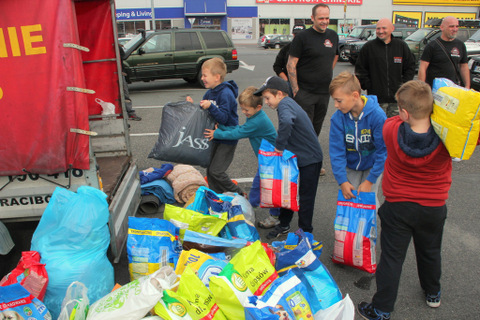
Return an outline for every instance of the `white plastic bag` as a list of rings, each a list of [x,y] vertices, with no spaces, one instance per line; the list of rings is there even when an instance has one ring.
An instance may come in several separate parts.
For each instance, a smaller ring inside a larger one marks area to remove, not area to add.
[[[110,115],[115,114],[115,105],[109,102],[105,102],[102,100],[98,98],[95,99],[95,100],[102,108],[102,115]]]
[[[351,299],[347,293],[343,300],[339,301],[328,308],[323,310],[318,311],[314,316],[314,320],[328,320],[332,319],[339,320],[353,320],[355,317],[355,308],[353,303]]]
[[[149,312],[162,297],[164,289],[171,289],[176,286],[177,276],[171,266],[164,266],[154,273],[140,278],[129,283],[110,293],[93,304],[90,308],[88,315],[87,320],[140,320]]]
[[[89,300],[87,294],[88,290],[83,283],[75,281],[69,286],[67,290],[66,295],[62,303],[61,311],[58,320],[85,320],[87,315],[89,304]]]

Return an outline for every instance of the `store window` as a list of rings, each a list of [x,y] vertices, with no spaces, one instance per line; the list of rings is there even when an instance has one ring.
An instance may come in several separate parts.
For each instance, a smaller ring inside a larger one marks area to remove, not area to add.
[[[260,19],[260,35],[267,34],[291,34],[290,20],[288,19]]]
[[[203,28],[208,29],[221,30],[221,18],[207,17],[195,17],[194,23],[193,24],[193,28]]]
[[[137,29],[152,29],[152,21],[150,20],[145,21],[144,19],[140,21],[117,21],[117,28],[118,36],[121,37],[131,36],[137,34]],[[169,29],[171,28],[171,20],[155,20],[156,30]]]

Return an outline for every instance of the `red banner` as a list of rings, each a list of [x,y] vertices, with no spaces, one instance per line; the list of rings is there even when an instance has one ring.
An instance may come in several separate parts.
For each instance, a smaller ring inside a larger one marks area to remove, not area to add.
[[[0,103],[1,115],[0,136],[0,175],[12,175],[25,174],[25,170],[32,173],[49,174],[64,172],[71,166],[78,169],[87,169],[89,165],[89,141],[88,136],[71,132],[71,129],[88,130],[88,108],[86,94],[78,92],[70,88],[86,88],[81,52],[67,44],[79,44],[79,39],[73,2],[68,0],[17,0],[15,1],[0,1],[0,11],[2,15],[0,22]]]
[[[345,0],[256,0],[256,3],[263,4],[314,4],[312,5],[318,4],[322,4],[333,5],[337,4],[339,5],[343,5],[345,4]],[[347,5],[361,5],[363,4],[363,0],[347,0]]]

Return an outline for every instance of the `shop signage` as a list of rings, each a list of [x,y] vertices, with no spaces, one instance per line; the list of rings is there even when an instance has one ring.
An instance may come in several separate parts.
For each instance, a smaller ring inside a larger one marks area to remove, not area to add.
[[[333,4],[343,5],[345,4],[345,0],[256,0],[256,3],[265,4],[320,4],[335,5]],[[347,5],[361,5],[363,4],[363,0],[347,0]],[[480,0],[477,0],[477,2],[480,1]]]
[[[393,0],[393,5],[421,5],[444,6],[473,6],[477,7],[480,6],[480,0]]]

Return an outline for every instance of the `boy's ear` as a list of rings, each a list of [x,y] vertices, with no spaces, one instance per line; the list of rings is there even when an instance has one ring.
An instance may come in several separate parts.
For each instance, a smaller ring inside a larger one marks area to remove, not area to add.
[[[360,93],[358,91],[354,91],[353,90],[352,95],[354,98],[355,99],[361,98],[360,97]]]

